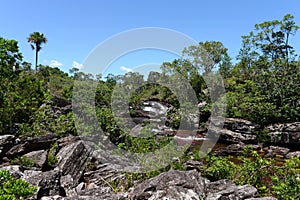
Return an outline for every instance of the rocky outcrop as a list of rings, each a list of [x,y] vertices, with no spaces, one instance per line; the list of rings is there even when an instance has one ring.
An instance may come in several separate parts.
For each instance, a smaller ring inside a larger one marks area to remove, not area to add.
[[[60,171],[62,173],[62,177],[64,180],[64,186],[68,189],[70,189],[78,185],[80,181],[83,177],[83,174],[89,157],[90,151],[86,147],[82,141],[78,141],[65,146],[58,152],[57,156],[58,160],[57,165],[55,169],[56,170]]]
[[[219,142],[224,143],[241,143],[252,144],[257,142],[257,137],[256,133],[260,128],[260,126],[249,121],[241,119],[229,118],[225,119],[225,120],[222,128],[222,120],[221,120],[217,118],[213,118],[207,123],[212,125],[211,133],[210,131],[208,137],[219,137]],[[218,127],[218,129],[217,129],[213,127]]]
[[[10,158],[13,157],[20,156],[33,151],[44,150],[48,149],[58,138],[58,137],[56,134],[50,133],[49,134],[33,138],[28,139],[24,141],[24,142],[13,147],[6,153],[6,156]]]
[[[278,124],[270,125],[266,127],[267,134],[269,135],[271,141],[269,142],[281,145],[296,146],[298,146],[300,143],[300,122],[296,122],[294,123],[290,123]]]
[[[42,170],[42,169],[45,165],[47,161],[47,156],[48,154],[46,150],[41,150],[37,151],[33,151],[24,155],[26,157],[34,163],[32,164],[40,170]]]
[[[131,193],[129,193],[129,199],[133,200],[138,199],[150,199],[154,200],[167,199],[191,199],[198,200],[202,199],[211,200],[221,199],[236,200],[243,200],[268,199],[273,200],[277,198],[254,198],[258,196],[258,192],[256,188],[249,185],[237,186],[229,180],[222,180],[211,182],[209,180],[202,178],[196,170],[190,171],[175,171],[171,170],[151,179],[147,180],[140,184],[134,187]]]
[[[134,200],[135,199],[150,199],[154,200],[167,199],[193,199],[198,200],[205,197],[205,179],[201,177],[197,171],[186,171],[188,172],[180,171],[170,171],[163,173],[156,177],[145,181],[142,183],[136,186],[130,194],[130,199]]]
[[[15,136],[11,135],[0,135],[0,158],[2,158],[7,152],[8,151],[15,145],[16,145],[16,140]]]
[[[227,199],[231,200],[237,199],[246,199],[256,197],[258,194],[257,189],[254,187],[249,185],[237,186],[234,184],[229,180],[219,180],[219,181],[208,183],[207,188],[207,195],[206,200]]]

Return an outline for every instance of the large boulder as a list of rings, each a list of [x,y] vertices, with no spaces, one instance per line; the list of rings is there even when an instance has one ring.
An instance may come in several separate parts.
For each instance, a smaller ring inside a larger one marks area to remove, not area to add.
[[[24,176],[22,178],[32,185],[38,186],[38,190],[35,196],[37,199],[41,199],[41,197],[46,196],[53,196],[57,195],[62,196],[66,196],[66,193],[60,182],[61,176],[61,172],[56,170],[49,171],[45,172],[28,170],[24,172]]]
[[[224,122],[224,129],[230,130],[236,132],[246,134],[252,134],[259,130],[260,128],[261,127],[257,124],[251,122],[247,120],[234,118],[226,118]]]
[[[258,131],[260,127],[260,126],[249,121],[241,119],[229,118],[225,119],[215,117],[217,118],[212,118],[207,122],[210,128],[207,137],[210,138],[214,139],[218,138],[219,142],[224,143],[244,143],[248,144],[255,143],[257,142],[257,138],[256,131]]]
[[[79,141],[75,142],[65,146],[61,149],[60,150],[56,156],[57,156],[58,160],[55,170],[58,170],[62,172],[62,176],[69,176],[70,180],[69,186],[72,187],[77,185],[82,177],[89,157],[90,151],[84,144],[83,141]]]
[[[4,156],[7,152],[8,151],[16,144],[16,140],[15,136],[11,135],[0,135],[0,157],[1,159],[3,155]]]
[[[229,180],[220,180],[218,181],[212,182],[207,185],[207,196],[206,200],[226,199],[231,200],[239,200],[256,197],[258,193],[257,194],[257,189],[254,187],[249,185],[237,186],[234,184]]]
[[[38,168],[38,169],[42,169],[46,163],[47,159],[47,153],[48,155],[47,151],[43,150],[38,150],[40,151],[35,151],[28,153],[24,155],[26,157],[32,161],[33,161],[34,166]]]
[[[13,147],[9,150],[6,154],[7,157],[12,158],[10,157],[20,156],[33,151],[46,150],[50,148],[52,144],[56,141],[58,137],[57,135],[53,133],[49,133],[49,134],[32,138],[25,140],[26,141]]]
[[[295,122],[293,123],[275,124],[267,126],[266,129],[270,138],[272,143],[284,145],[294,146],[297,147],[300,143],[300,122]]]
[[[196,170],[190,171],[180,171],[173,170],[163,173],[136,186],[130,194],[130,199],[134,200],[137,199],[150,199],[154,200],[169,199],[193,199],[198,200],[205,197],[205,179],[202,178]]]

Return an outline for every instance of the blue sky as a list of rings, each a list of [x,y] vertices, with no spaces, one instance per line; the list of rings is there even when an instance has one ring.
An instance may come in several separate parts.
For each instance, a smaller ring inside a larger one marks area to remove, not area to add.
[[[221,41],[229,50],[230,57],[235,58],[241,46],[241,36],[246,35],[253,30],[255,24],[276,19],[282,19],[285,14],[289,13],[295,16],[296,23],[300,25],[300,1],[296,0],[283,1],[277,0],[211,0],[207,1],[199,0],[132,0],[128,1],[122,0],[53,0],[49,1],[43,0],[2,0],[0,16],[0,36],[9,39],[19,40],[19,45],[25,61],[34,63],[34,54],[26,40],[30,33],[37,31],[45,34],[49,41],[41,50],[39,59],[41,64],[56,66],[67,72],[73,65],[79,67],[85,60],[91,51],[100,43],[112,36],[124,31],[136,28],[149,27],[158,27],[171,29],[181,32],[198,41],[208,41],[212,40]],[[160,63],[164,61],[170,61],[177,57],[171,54],[147,51],[145,52],[124,56],[114,63],[111,71],[115,73],[121,72],[121,68],[126,71],[144,63]],[[294,40],[294,45],[299,53],[300,47],[300,32]]]

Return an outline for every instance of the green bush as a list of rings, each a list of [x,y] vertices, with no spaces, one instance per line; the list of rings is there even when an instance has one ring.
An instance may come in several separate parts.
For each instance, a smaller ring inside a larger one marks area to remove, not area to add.
[[[263,158],[256,152],[247,150],[246,154],[251,157],[247,157],[241,156],[237,158],[232,162],[233,157],[218,157],[211,154],[205,158],[206,164],[200,168],[202,175],[212,180],[227,179],[231,179],[235,184],[240,185],[248,184],[257,188],[261,196],[269,196],[271,195],[281,200],[295,200],[300,198],[300,180],[299,176],[300,172],[300,159],[296,157],[286,160],[285,164],[279,166],[275,164],[274,160]]]
[[[55,155],[55,151],[58,147],[58,143],[57,142],[53,144],[50,149],[48,153],[47,162],[48,166],[52,166],[56,164],[58,160],[57,156]]]
[[[0,200],[10,200],[25,199],[32,196],[37,190],[37,187],[33,186],[30,186],[29,183],[21,179],[14,179],[8,170],[0,170]]]
[[[30,159],[25,156],[20,156],[15,158],[10,162],[13,164],[19,164],[26,167],[30,167],[34,166],[34,164],[33,160]]]

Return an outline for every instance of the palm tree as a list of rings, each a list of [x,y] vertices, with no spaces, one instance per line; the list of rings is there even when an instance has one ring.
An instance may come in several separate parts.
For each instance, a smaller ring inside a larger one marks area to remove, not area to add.
[[[35,71],[37,71],[38,59],[38,53],[41,49],[42,47],[40,46],[44,43],[47,43],[47,38],[44,36],[45,35],[38,32],[32,32],[34,33],[30,34],[28,38],[27,38],[29,43],[30,43],[32,50],[35,50],[36,58],[35,67]]]

